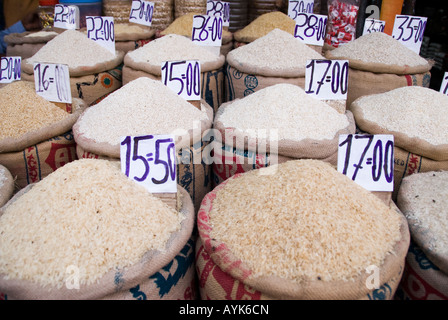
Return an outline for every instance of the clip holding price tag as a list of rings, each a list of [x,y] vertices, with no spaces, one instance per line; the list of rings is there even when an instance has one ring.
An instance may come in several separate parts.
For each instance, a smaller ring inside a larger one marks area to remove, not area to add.
[[[0,58],[0,83],[10,83],[14,81],[21,80],[21,56],[6,56]]]
[[[348,60],[337,60],[313,59],[307,61],[305,76],[305,92],[321,100],[347,100],[348,84],[348,74],[349,64]]]
[[[154,10],[154,2],[139,0],[133,0],[132,2],[129,19],[129,22],[134,23],[150,26],[152,25],[152,22]]]
[[[69,69],[67,65],[63,64],[34,63],[34,80],[36,93],[48,100],[53,102],[72,103],[72,99],[70,82]]]
[[[393,191],[394,185],[394,135],[351,134],[339,136],[338,155],[337,170],[346,175],[369,191]]]
[[[404,45],[416,53],[419,54],[427,22],[427,17],[421,17],[405,15],[396,15],[395,19],[392,33],[392,37],[399,41]]]
[[[114,21],[114,17],[94,16],[86,16],[87,36],[88,38],[93,40],[110,51],[111,53],[115,54],[115,40]]]
[[[54,27],[58,28],[67,29],[79,29],[80,27],[79,19],[80,15],[79,7],[74,5],[70,5],[57,4],[55,5],[54,22]]]

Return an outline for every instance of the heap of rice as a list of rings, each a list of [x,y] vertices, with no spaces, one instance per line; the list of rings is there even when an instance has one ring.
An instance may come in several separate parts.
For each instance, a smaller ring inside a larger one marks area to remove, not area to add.
[[[251,270],[250,278],[275,276],[298,282],[318,279],[323,281],[350,280],[360,275],[368,266],[375,265],[379,267],[401,237],[400,227],[402,218],[401,214],[383,203],[379,198],[355,183],[346,176],[338,172],[330,164],[317,160],[292,160],[276,166],[250,171],[227,181],[223,188],[216,192],[212,208],[209,213],[211,229],[209,237],[222,243]]]
[[[3,208],[0,218],[0,273],[10,279],[28,280],[43,286],[61,287],[65,282],[68,266],[79,267],[80,284],[92,284],[110,270],[136,264],[148,250],[158,250],[163,251],[171,234],[179,229],[183,218],[182,214],[171,208],[158,198],[152,195],[143,187],[137,184],[121,172],[119,163],[105,160],[82,159],[71,162],[52,173]]]

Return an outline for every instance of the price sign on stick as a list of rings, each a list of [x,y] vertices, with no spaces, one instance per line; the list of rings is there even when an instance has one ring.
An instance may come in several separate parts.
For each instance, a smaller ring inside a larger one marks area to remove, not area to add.
[[[86,18],[87,34],[88,38],[95,41],[107,49],[115,55],[115,44],[114,21],[114,17],[92,16],[87,16]]]
[[[182,61],[167,61],[162,64],[161,69],[162,82],[174,92],[188,101],[199,101],[201,98],[201,69],[199,60],[184,60]]]
[[[323,15],[319,15],[306,13],[299,13],[295,19],[296,23],[295,27],[294,36],[302,41],[307,44],[321,46],[323,46],[325,38],[326,29],[327,21],[327,16]]]
[[[404,45],[418,54],[419,54],[427,21],[427,17],[422,17],[403,15],[396,15],[396,16],[392,33],[392,37],[399,41]]]
[[[393,135],[348,134],[350,135],[340,135],[339,137],[337,170],[346,175],[369,191],[393,191],[394,183],[394,139]]]
[[[228,2],[216,1],[207,1],[206,13],[207,15],[221,17],[223,20],[223,25],[224,27],[228,27],[230,23],[230,5]]]
[[[363,32],[363,35],[372,33],[377,32],[383,32],[385,27],[385,21],[381,20],[371,19],[372,18],[369,18],[365,19],[365,20]]]
[[[6,56],[0,58],[0,83],[10,83],[17,80],[21,80],[21,56]]]
[[[173,135],[144,135],[142,136],[126,136],[121,139],[120,150],[120,155],[121,171],[127,176],[139,184],[143,186],[152,193],[177,193],[176,156],[175,144]]]
[[[78,6],[73,5],[69,5],[55,4],[54,21],[54,27],[58,28],[67,29],[79,29],[79,24],[80,26],[79,19],[80,15]]]
[[[192,41],[197,44],[206,47],[217,55],[221,54],[220,53],[220,49],[222,42],[223,19],[220,17],[205,15],[194,15],[193,19],[192,34]]]
[[[314,11],[314,0],[289,0],[288,5],[288,16],[294,20],[296,20],[298,14],[303,13],[313,13]]]
[[[444,95],[448,95],[448,72],[445,72],[443,77],[440,89],[440,92],[444,94]]]
[[[321,100],[347,100],[348,82],[348,70],[349,64],[347,60],[323,60],[313,59],[307,61],[305,73],[305,89],[306,93],[312,95]]]
[[[135,0],[132,1],[132,2],[129,20],[129,22],[131,22],[148,26],[151,26],[153,17],[154,9],[154,3],[149,1]]]
[[[68,65],[63,64],[34,63],[34,80],[36,93],[48,100],[53,102],[72,103],[72,99],[70,83],[69,70]]]

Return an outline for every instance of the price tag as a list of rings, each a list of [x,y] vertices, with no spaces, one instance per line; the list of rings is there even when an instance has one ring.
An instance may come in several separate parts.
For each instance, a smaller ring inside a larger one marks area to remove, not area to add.
[[[422,17],[403,15],[396,15],[396,16],[392,33],[392,37],[399,41],[404,45],[415,52],[419,54],[427,21],[427,17]]]
[[[197,101],[201,99],[201,74],[200,61],[196,60],[182,61],[167,61],[162,64],[161,71],[162,82],[174,92],[186,100],[193,101]]]
[[[296,23],[295,27],[294,36],[302,41],[307,44],[321,46],[323,46],[325,38],[327,21],[328,17],[325,15],[320,15],[305,13],[299,13],[295,19]]]
[[[54,27],[65,29],[79,29],[80,25],[79,21],[80,13],[78,6],[71,5],[55,4],[54,23]]]
[[[313,13],[314,11],[314,0],[289,0],[288,5],[288,16],[294,20],[296,20],[298,14],[301,13]]]
[[[10,83],[17,80],[21,80],[21,56],[6,56],[0,58],[0,83]]]
[[[70,83],[69,70],[68,65],[63,64],[34,63],[34,80],[36,93],[48,100],[53,102],[72,103],[72,99]]]
[[[385,22],[386,21],[367,18],[368,19],[365,19],[364,27],[363,31],[363,35],[372,33],[377,32],[383,32],[385,27]]]
[[[115,45],[114,22],[114,17],[92,16],[86,16],[86,20],[87,34],[88,38],[93,40],[100,44],[114,54],[115,54]]]
[[[448,72],[445,72],[442,81],[440,89],[440,92],[444,94],[444,95],[448,95]]]
[[[192,41],[199,45],[204,46],[208,48],[213,52],[218,55],[220,54],[220,48],[222,43],[222,39],[223,19],[220,17],[205,15],[194,15],[193,19],[192,34]]]
[[[131,22],[148,26],[151,26],[153,17],[154,9],[154,3],[149,1],[133,0],[132,2],[129,20],[129,22]]]
[[[215,16],[222,17],[223,21],[223,26],[227,28],[230,24],[230,5],[228,2],[216,1],[207,1],[206,14],[211,16]]]
[[[394,135],[351,134],[339,136],[338,157],[337,170],[346,175],[369,191],[393,191],[394,183]]]
[[[307,61],[305,76],[305,83],[306,93],[312,95],[321,100],[347,100],[348,82],[348,73],[349,65],[348,60],[323,60],[314,59]]]
[[[177,193],[176,157],[175,144],[173,135],[145,135],[143,136],[126,136],[121,139],[120,150],[120,155],[121,171],[137,183],[143,186],[151,193]]]

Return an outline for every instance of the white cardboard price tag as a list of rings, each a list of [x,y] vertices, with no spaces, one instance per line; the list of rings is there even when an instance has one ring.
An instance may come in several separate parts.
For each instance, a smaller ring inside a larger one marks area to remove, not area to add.
[[[87,34],[88,38],[93,40],[100,44],[114,54],[115,54],[115,44],[114,21],[114,17],[96,16],[86,16],[86,20]]]
[[[392,37],[399,41],[404,45],[418,54],[419,54],[427,21],[427,17],[423,17],[404,15],[396,15],[396,16],[392,33]]]
[[[46,100],[54,102],[72,103],[72,99],[70,83],[69,69],[67,65],[63,64],[34,63],[34,80],[36,93],[45,98]]]
[[[120,147],[120,158],[121,170],[124,174],[137,183],[143,186],[151,193],[177,193],[176,156],[175,141],[173,135],[145,135],[143,136],[130,136],[122,137]]]
[[[314,11],[314,0],[289,0],[288,5],[288,16],[294,20],[296,19],[298,14],[301,13],[313,13]]]
[[[216,46],[220,47],[222,43],[222,35],[223,21],[221,17],[212,16],[206,15],[194,15],[193,19],[192,34],[192,41],[200,45],[205,46]]]
[[[349,65],[348,60],[339,60],[313,59],[307,61],[305,73],[305,92],[321,100],[347,100],[348,82],[348,67]]]
[[[201,99],[201,69],[199,60],[186,60],[182,61],[167,61],[161,64],[161,74],[162,82],[174,92],[186,100],[192,101]]]
[[[134,23],[141,24],[147,26],[151,26],[153,17],[154,9],[154,2],[139,0],[133,0],[132,2],[129,19],[129,22]]]
[[[346,175],[361,186],[370,191],[393,191],[394,185],[394,135],[350,134],[339,135],[337,171]]]
[[[295,22],[296,22],[294,34],[295,37],[305,43],[311,45],[323,46],[325,38],[326,31],[327,19],[328,19],[326,15],[319,15],[307,13],[298,13]]]
[[[80,27],[79,18],[80,20],[80,14],[79,7],[74,5],[69,5],[57,4],[55,5],[54,20],[54,27],[58,28],[67,29],[79,29]]]
[[[17,80],[21,80],[21,56],[6,56],[0,58],[0,83],[10,83]]]
[[[383,32],[385,27],[385,21],[381,20],[367,18],[365,21],[363,31],[363,35],[372,33],[377,32]]]
[[[218,1],[214,1],[208,0],[207,2],[206,13],[207,15],[216,16],[222,17],[223,21],[223,26],[227,28],[230,24],[230,5],[228,2]]]
[[[448,72],[445,72],[443,77],[440,89],[440,92],[444,94],[444,95],[448,95]]]

